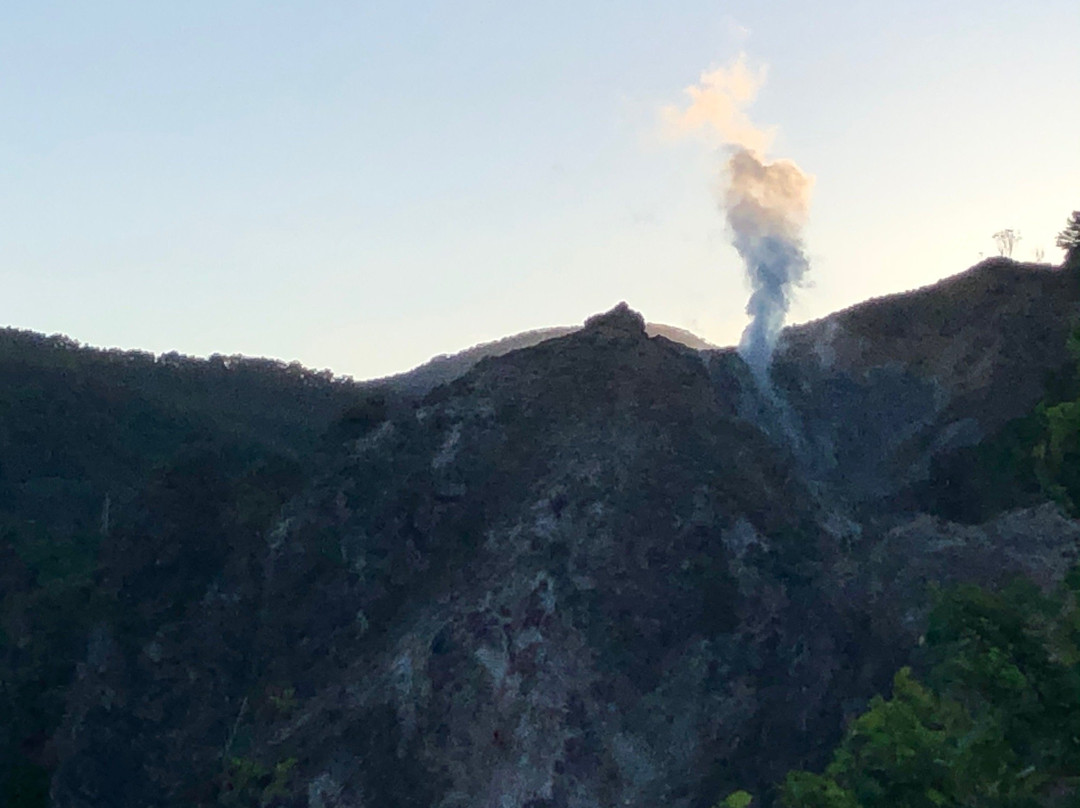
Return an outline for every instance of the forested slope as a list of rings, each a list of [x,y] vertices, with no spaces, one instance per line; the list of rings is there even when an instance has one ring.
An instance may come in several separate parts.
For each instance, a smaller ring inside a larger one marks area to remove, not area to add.
[[[170,534],[154,551],[169,546],[213,568],[215,555],[228,550],[238,524],[262,524],[301,486],[305,467],[327,425],[357,399],[360,387],[350,381],[267,360],[215,357],[208,360],[84,348],[68,339],[6,329],[0,332],[0,804],[37,805],[56,757],[51,738],[58,725],[76,662],[84,657],[92,625],[117,610],[98,576],[100,544],[132,522],[150,521]],[[216,536],[200,529],[192,520],[221,518],[229,523]],[[143,580],[153,590],[152,575]]]

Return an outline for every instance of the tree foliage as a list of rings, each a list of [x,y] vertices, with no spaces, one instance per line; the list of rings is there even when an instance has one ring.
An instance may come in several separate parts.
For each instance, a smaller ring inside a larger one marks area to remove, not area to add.
[[[979,806],[983,808],[1023,808],[1053,805],[1075,805],[1080,795],[1080,613],[1077,596],[1080,591],[1080,571],[1074,571],[1058,591],[1049,596],[1022,579],[996,592],[969,585],[939,593],[925,637],[925,676],[921,680],[906,666],[895,675],[891,696],[874,698],[866,711],[854,720],[824,772],[793,771],[787,775],[778,793],[785,808],[941,808],[945,806]]]
[[[1080,211],[1073,211],[1067,222],[1065,227],[1058,235],[1055,242],[1058,247],[1066,251],[1066,264],[1074,264],[1080,256]]]

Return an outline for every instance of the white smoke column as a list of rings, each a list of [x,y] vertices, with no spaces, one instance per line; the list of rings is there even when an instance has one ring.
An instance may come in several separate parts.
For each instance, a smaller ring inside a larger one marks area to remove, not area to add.
[[[729,158],[727,184],[724,200],[727,220],[733,232],[733,243],[745,263],[752,290],[746,310],[751,318],[740,343],[740,353],[759,376],[765,377],[774,347],[790,305],[793,289],[802,279],[809,267],[802,245],[801,230],[806,218],[812,181],[795,163],[785,160],[766,162],[749,150],[740,148]]]
[[[691,103],[686,108],[668,107],[662,110],[670,133],[675,136],[704,132],[732,148],[723,182],[721,203],[733,236],[733,243],[745,264],[752,291],[746,310],[751,318],[740,343],[740,353],[761,380],[767,380],[767,370],[795,288],[809,268],[801,235],[807,216],[813,179],[790,160],[768,161],[765,156],[774,134],[756,127],[744,112],[765,80],[764,68],[755,73],[748,68],[743,55],[728,67],[701,74],[701,84],[685,89]]]

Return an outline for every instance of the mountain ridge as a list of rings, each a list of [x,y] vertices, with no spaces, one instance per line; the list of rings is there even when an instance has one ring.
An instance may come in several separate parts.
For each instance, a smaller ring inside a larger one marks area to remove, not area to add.
[[[547,340],[562,337],[579,330],[580,326],[558,326],[527,331],[476,345],[452,354],[441,354],[410,370],[371,380],[366,383],[387,386],[412,395],[422,395],[437,386],[451,381],[465,373],[480,360],[489,357],[500,356],[511,351],[531,347]],[[699,350],[711,349],[717,347],[688,331],[677,327],[647,322],[644,327],[650,336],[662,336]]]
[[[933,483],[944,460],[981,445],[1031,409],[1068,362],[1065,340],[1080,310],[1080,284],[1075,276],[990,261],[937,286],[857,307],[784,332],[768,387],[762,387],[734,349],[698,350],[649,332],[642,316],[622,304],[566,334],[474,362],[463,373],[418,395],[385,382],[351,387],[348,413],[328,432],[308,475],[290,482],[263,459],[251,467],[218,454],[186,455],[161,472],[103,535],[92,584],[92,618],[52,741],[51,799],[69,806],[216,805],[335,806],[398,805],[558,807],[657,804],[705,808],[737,786],[764,794],[789,768],[820,766],[843,728],[918,647],[930,581],[995,585],[1020,572],[1049,587],[1077,560],[1078,524],[1046,497],[1017,500],[964,525],[943,517],[919,486]],[[25,635],[8,619],[17,646]]]

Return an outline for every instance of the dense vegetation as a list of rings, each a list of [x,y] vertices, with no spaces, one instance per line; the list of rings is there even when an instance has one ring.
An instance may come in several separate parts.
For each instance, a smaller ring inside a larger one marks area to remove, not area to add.
[[[1047,595],[1022,579],[996,593],[965,585],[938,594],[917,665],[927,673],[918,678],[908,666],[896,673],[890,698],[875,697],[867,710],[854,721],[824,772],[791,771],[779,788],[781,804],[790,808],[938,808],[942,806],[1025,807],[1075,804],[1080,773],[1080,574],[1074,571],[1058,591]],[[750,795],[740,791],[725,800],[728,806],[746,804]]]
[[[48,779],[55,756],[52,737],[63,714],[65,694],[77,662],[85,656],[87,637],[98,620],[138,620],[138,611],[121,608],[115,597],[117,575],[137,574],[148,604],[177,594],[155,589],[157,580],[187,579],[196,588],[228,545],[264,530],[284,500],[297,492],[304,477],[303,459],[310,456],[326,426],[357,397],[357,384],[277,362],[215,356],[208,360],[82,348],[68,339],[10,330],[0,331],[0,806],[44,806]],[[184,575],[172,575],[174,565],[187,565]],[[161,557],[162,547],[176,550]]]
[[[1068,219],[1064,228],[1057,236],[1056,245],[1066,251],[1065,266],[1075,269],[1080,261],[1080,211],[1073,211]]]

